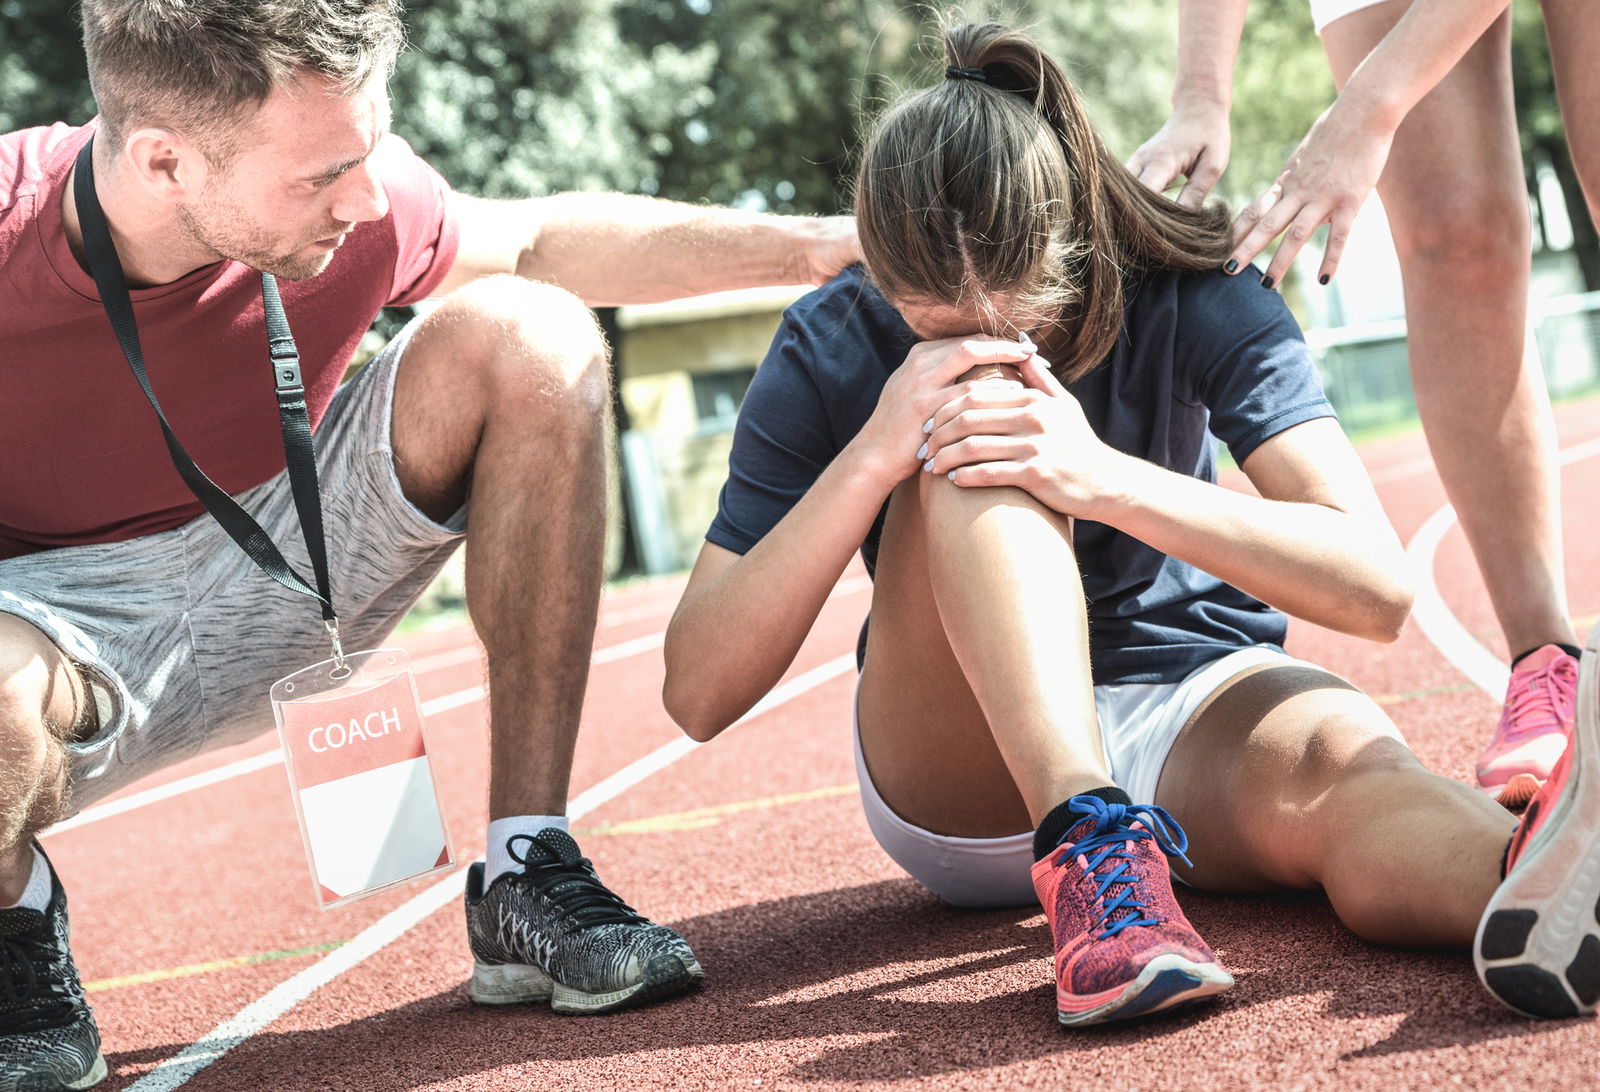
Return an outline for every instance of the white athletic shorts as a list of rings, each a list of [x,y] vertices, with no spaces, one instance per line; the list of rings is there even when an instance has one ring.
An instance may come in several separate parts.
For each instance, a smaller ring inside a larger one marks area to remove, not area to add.
[[[862,804],[869,827],[882,848],[904,871],[943,901],[961,908],[990,908],[1038,905],[1031,881],[1033,831],[997,838],[966,838],[934,834],[899,817],[878,794],[865,765],[856,717],[854,749]],[[1176,683],[1103,685],[1094,688],[1098,721],[1113,780],[1137,803],[1153,804],[1161,772],[1175,738],[1206,698],[1239,673],[1264,665],[1307,665],[1270,646],[1250,646],[1207,662]]]
[[[1308,0],[1316,32],[1319,36],[1328,24],[1343,16],[1385,1],[1386,0]]]

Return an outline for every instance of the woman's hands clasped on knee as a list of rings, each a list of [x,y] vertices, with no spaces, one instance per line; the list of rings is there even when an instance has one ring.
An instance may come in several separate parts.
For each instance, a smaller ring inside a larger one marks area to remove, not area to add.
[[[1067,515],[1092,519],[1117,492],[1118,469],[1129,457],[1106,445],[1092,430],[1077,399],[1050,372],[1048,362],[1033,353],[1017,365],[1024,383],[996,382],[971,384],[934,413],[923,470],[944,475],[962,487],[1011,486],[1022,488],[1047,507]]]
[[[1019,368],[1032,352],[1032,344],[975,334],[915,344],[884,386],[872,416],[851,444],[871,460],[876,471],[890,487],[913,475],[927,458],[930,423],[942,408],[955,399],[976,389],[1000,387],[1022,389],[1019,383],[997,379],[960,380],[968,372],[988,366],[1007,365]]]

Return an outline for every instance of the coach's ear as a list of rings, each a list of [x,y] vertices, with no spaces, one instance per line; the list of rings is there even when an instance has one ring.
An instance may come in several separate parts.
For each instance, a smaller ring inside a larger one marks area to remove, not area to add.
[[[194,199],[204,188],[209,172],[209,165],[198,147],[176,130],[158,127],[149,127],[131,131],[123,145],[124,166],[152,196],[164,201],[181,203]]]

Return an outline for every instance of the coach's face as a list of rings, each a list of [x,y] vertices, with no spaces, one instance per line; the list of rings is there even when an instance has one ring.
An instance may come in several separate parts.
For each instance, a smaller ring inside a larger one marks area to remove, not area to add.
[[[211,252],[287,279],[302,279],[321,273],[356,224],[382,218],[388,210],[388,199],[368,160],[390,124],[390,109],[385,83],[377,78],[354,94],[341,95],[320,77],[306,75],[290,87],[275,90],[252,119],[242,125],[234,154],[223,164],[210,166],[197,195],[180,206],[180,221],[193,242]]]

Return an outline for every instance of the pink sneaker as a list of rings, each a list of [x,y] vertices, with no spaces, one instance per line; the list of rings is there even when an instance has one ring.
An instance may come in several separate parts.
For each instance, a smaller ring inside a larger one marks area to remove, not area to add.
[[[1477,777],[1481,787],[1509,808],[1525,806],[1539,784],[1545,782],[1566,748],[1573,729],[1579,662],[1556,646],[1546,645],[1525,657],[1511,675],[1505,702],[1495,734],[1477,762]]]
[[[1188,838],[1164,810],[1154,806],[1111,804],[1087,795],[1071,799],[1071,810],[1089,816],[1070,830],[1058,848],[1032,866],[1032,879],[1054,937],[1058,1019],[1064,1025],[1084,1025],[1144,1015],[1224,991],[1235,983],[1182,913],[1172,893],[1167,855],[1182,857]]]
[[[1560,1018],[1592,1012],[1600,1000],[1600,705],[1600,627],[1595,627],[1584,653],[1577,689],[1578,722],[1570,743],[1529,805],[1507,849],[1505,877],[1485,909],[1474,942],[1474,962],[1480,978],[1494,996],[1513,1010],[1533,1017]]]

